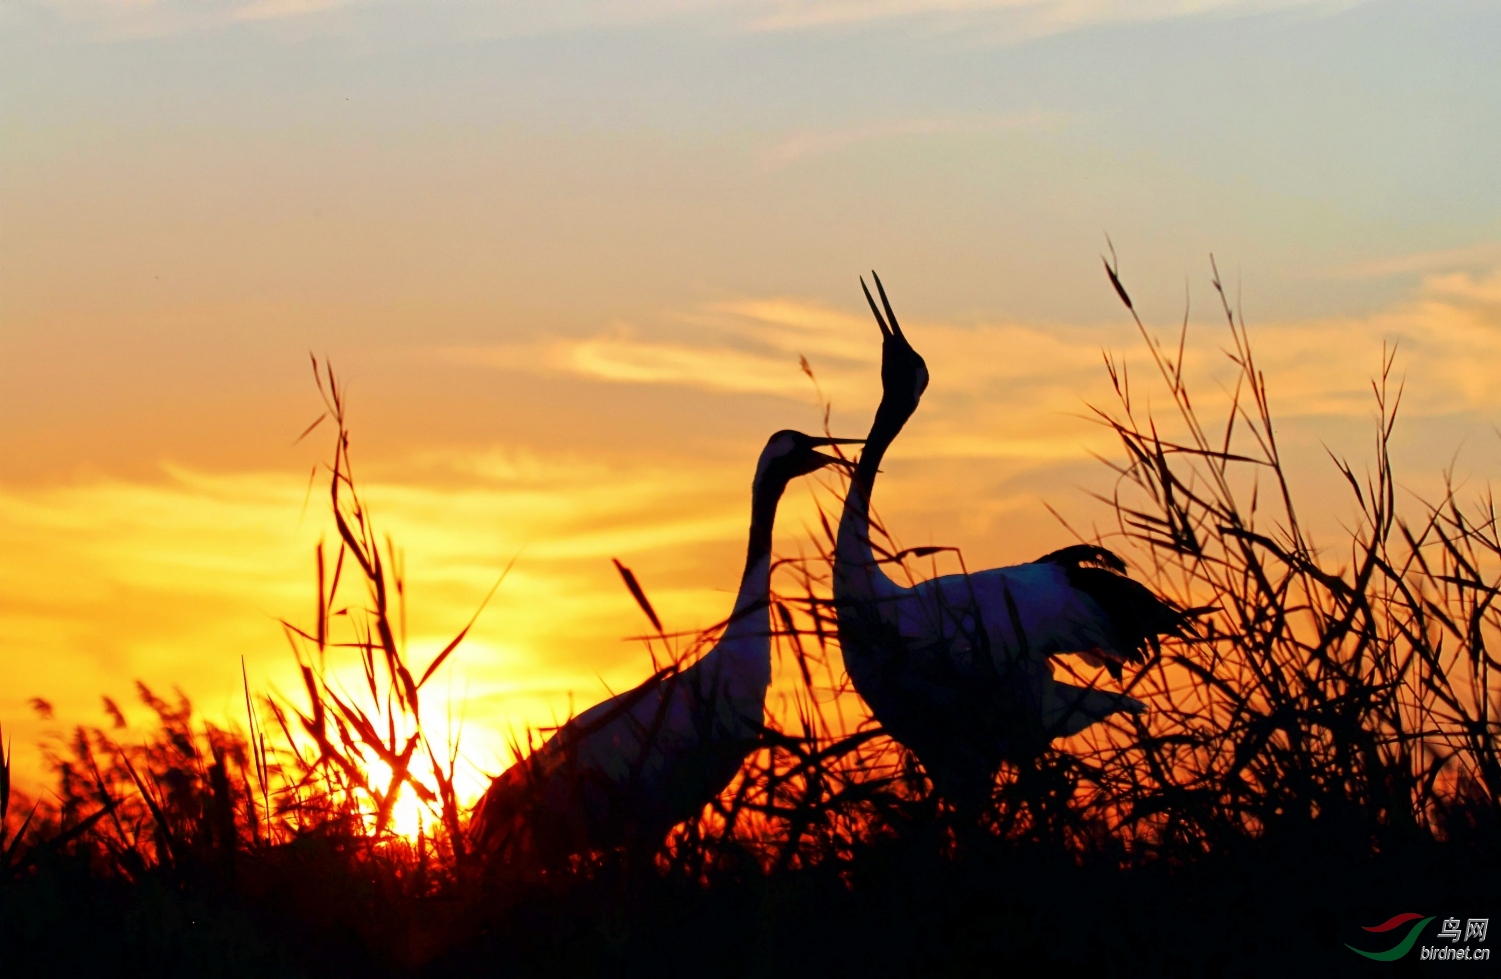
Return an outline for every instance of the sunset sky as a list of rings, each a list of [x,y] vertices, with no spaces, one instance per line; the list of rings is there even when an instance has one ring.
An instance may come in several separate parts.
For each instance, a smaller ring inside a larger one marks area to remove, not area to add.
[[[100,695],[114,696],[144,726],[131,684],[182,688],[213,718],[241,713],[240,657],[257,689],[293,690],[293,663],[276,620],[313,616],[313,545],[333,535],[322,480],[308,501],[309,472],[332,448],[326,427],[295,441],[322,409],[308,357],[329,358],[349,392],[354,463],[376,518],[406,552],[412,644],[421,665],[464,624],[507,562],[520,555],[468,642],[433,683],[467,703],[466,743],[476,771],[500,768],[505,731],[558,718],[646,675],[651,665],[627,637],[645,626],[609,559],[632,566],[672,629],[708,625],[727,613],[741,567],[754,458],[772,430],[821,427],[823,409],[798,357],[814,368],[837,435],[863,436],[879,394],[879,341],[856,277],[875,267],[933,379],[923,406],[889,456],[876,504],[904,544],[961,544],[971,568],[1027,560],[1072,540],[1043,502],[1083,528],[1107,516],[1084,492],[1108,488],[1110,439],[1082,415],[1109,395],[1103,348],[1143,365],[1138,337],[1099,267],[1108,233],[1143,317],[1172,331],[1190,303],[1190,365],[1207,396],[1226,373],[1207,255],[1243,304],[1298,476],[1330,529],[1347,516],[1324,446],[1364,466],[1372,443],[1370,379],[1391,341],[1407,386],[1397,448],[1406,483],[1422,490],[1450,463],[1472,492],[1501,471],[1501,70],[1501,5],[1479,2],[1299,2],[1295,0],[524,0],[6,0],[0,3],[0,718],[24,774],[37,772],[36,741],[70,723],[101,723]],[[807,546],[813,483],[794,485],[779,520],[778,548]],[[58,709],[47,723],[26,705],[36,695]]]

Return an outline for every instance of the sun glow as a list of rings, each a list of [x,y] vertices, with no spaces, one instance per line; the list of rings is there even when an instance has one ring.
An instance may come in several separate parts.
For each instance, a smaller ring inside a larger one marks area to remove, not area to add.
[[[428,808],[408,784],[403,783],[398,789],[390,810],[388,829],[396,835],[413,840],[424,834],[427,828],[440,817]],[[365,775],[372,789],[383,792],[391,784],[392,772],[390,765],[376,758],[365,765]],[[372,810],[365,816],[373,829],[376,821],[376,813]]]

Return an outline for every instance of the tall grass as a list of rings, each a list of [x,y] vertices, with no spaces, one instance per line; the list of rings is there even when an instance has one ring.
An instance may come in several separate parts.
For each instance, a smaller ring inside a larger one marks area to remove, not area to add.
[[[1270,396],[1246,331],[1214,274],[1236,377],[1221,424],[1201,420],[1183,376],[1185,337],[1169,348],[1143,327],[1116,272],[1106,270],[1138,327],[1175,419],[1144,416],[1123,363],[1106,359],[1118,403],[1096,416],[1118,436],[1125,453],[1113,492],[1103,497],[1116,517],[1118,539],[1128,543],[1156,586],[1185,605],[1212,605],[1197,642],[1171,649],[1135,680],[1133,692],[1151,704],[1130,740],[1099,752],[1115,781],[1110,790],[1122,830],[1149,849],[1181,854],[1208,852],[1272,831],[1315,826],[1377,850],[1404,835],[1443,838],[1501,815],[1501,689],[1493,650],[1501,625],[1493,600],[1501,587],[1501,550],[1493,502],[1487,494],[1467,506],[1450,489],[1440,500],[1400,508],[1390,449],[1401,393],[1392,383],[1393,352],[1388,352],[1372,390],[1376,419],[1372,470],[1363,475],[1334,458],[1358,517],[1337,543],[1320,548],[1301,521],[1277,440]]]
[[[1281,859],[1300,872],[1334,853],[1345,869],[1423,848],[1494,858],[1501,821],[1501,690],[1493,646],[1501,636],[1501,530],[1489,495],[1465,502],[1454,491],[1401,506],[1389,451],[1400,399],[1389,353],[1372,392],[1377,421],[1371,473],[1334,459],[1360,517],[1336,542],[1319,547],[1300,517],[1248,332],[1215,278],[1236,378],[1219,423],[1201,418],[1184,371],[1187,327],[1167,346],[1141,322],[1114,268],[1107,274],[1142,335],[1153,383],[1172,409],[1154,417],[1121,359],[1105,358],[1116,401],[1094,412],[1121,442],[1111,487],[1098,495],[1115,523],[1104,543],[1133,559],[1138,576],[1185,607],[1210,607],[1188,640],[1172,640],[1126,684],[1149,708],[1055,743],[1033,762],[1003,767],[979,834],[956,821],[913,759],[871,720],[843,675],[829,584],[841,487],[831,487],[812,551],[779,561],[772,601],[779,705],[727,791],[668,837],[648,874],[624,873],[616,854],[593,854],[544,872],[468,852],[466,814],[455,790],[459,732],[433,736],[424,686],[461,645],[469,626],[421,667],[407,653],[401,552],[378,529],[355,483],[344,395],[327,366],[313,365],[335,436],[327,477],[336,544],[315,551],[316,602],[311,622],[283,622],[302,685],[295,695],[245,693],[245,725],[202,722],[182,695],[169,702],[141,683],[137,692],[159,722],[144,742],[122,743],[123,715],[106,700],[116,726],[81,726],[49,748],[52,796],[32,806],[12,806],[8,752],[0,761],[0,903],[68,878],[130,894],[212,895],[226,907],[250,908],[270,947],[297,949],[275,967],[308,972],[324,949],[373,969],[562,974],[666,957],[679,963],[752,940],[730,972],[771,970],[764,941],[799,941],[802,967],[833,960],[885,975],[905,962],[959,954],[921,939],[978,920],[1021,961],[1155,962],[1154,952],[1116,948],[1173,875],[1231,873]],[[1095,945],[1050,950],[1035,940],[1049,928],[1016,904],[1013,891],[1058,915],[1100,889],[1115,895],[1118,920],[1092,923]],[[709,650],[723,625],[690,635],[665,631],[635,577],[620,569],[655,630],[641,638],[653,672],[672,672]],[[904,548],[875,524],[876,548],[895,573],[917,578],[963,556],[949,548]],[[406,792],[432,817],[414,840],[394,832],[391,814]],[[875,945],[827,960],[839,927]],[[1081,684],[1102,680],[1064,660]],[[1213,901],[1183,913],[1213,914]]]

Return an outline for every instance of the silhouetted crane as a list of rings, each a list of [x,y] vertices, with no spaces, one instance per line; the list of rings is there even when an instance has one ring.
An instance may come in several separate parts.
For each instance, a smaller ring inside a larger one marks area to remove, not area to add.
[[[935,578],[907,588],[892,581],[881,568],[870,538],[870,501],[874,480],[885,452],[915,410],[929,381],[926,365],[904,336],[877,276],[884,316],[862,279],[862,287],[882,333],[882,398],[846,496],[836,542],[834,591],[842,653],[853,684],[887,732],[917,755],[940,793],[969,808],[983,804],[1001,761],[1034,759],[1055,738],[1074,733],[1120,710],[1139,712],[1144,705],[1127,695],[1055,681],[1050,656],[1072,652],[1120,677],[1122,663],[1143,661],[1162,634],[1182,635],[1185,615],[1127,576],[1124,561],[1105,548],[1088,545],[1067,547],[1027,564]]]
[[[748,554],[733,610],[718,644],[688,669],[664,669],[636,688],[601,702],[564,724],[539,749],[498,776],[478,805],[470,832],[471,849],[484,855],[539,858],[546,866],[570,855],[622,845],[657,847],[672,827],[696,814],[727,786],[763,731],[764,698],[771,678],[769,588],[773,523],[779,501],[790,480],[843,460],[815,451],[820,446],[861,441],[813,437],[787,429],[772,436],[760,456],[753,482]]]

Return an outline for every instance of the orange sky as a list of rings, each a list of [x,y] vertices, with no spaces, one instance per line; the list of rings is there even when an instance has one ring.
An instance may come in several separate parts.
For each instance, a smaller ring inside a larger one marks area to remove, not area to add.
[[[901,4],[777,3],[623,5],[629,16],[561,3],[535,23],[468,22],[449,4],[225,4],[220,21],[166,0],[136,5],[61,3],[16,7],[0,49],[0,535],[0,716],[24,774],[36,772],[35,742],[59,723],[99,722],[101,694],[130,706],[132,680],[183,688],[210,716],[238,715],[240,657],[257,687],[295,688],[278,620],[313,614],[312,546],[332,533],[321,486],[305,507],[309,468],[329,454],[326,431],[292,442],[320,410],[306,355],[328,356],[348,386],[356,468],[377,521],[406,551],[414,657],[420,664],[462,626],[508,560],[521,556],[467,643],[433,683],[467,699],[466,743],[476,770],[499,767],[506,729],[545,722],[645,676],[640,617],[608,559],[633,567],[671,629],[706,625],[727,613],[741,563],[752,465],[767,434],[781,427],[819,428],[822,410],[797,358],[815,367],[838,435],[863,435],[878,395],[878,339],[854,277],[874,264],[934,378],[921,410],[892,451],[876,502],[904,544],[962,544],[971,568],[1025,560],[1069,541],[1042,501],[1084,526],[1106,517],[1080,489],[1106,489],[1109,439],[1078,416],[1109,393],[1100,350],[1137,352],[1137,339],[1097,264],[1105,229],[1117,240],[1126,280],[1148,318],[1171,329],[1192,297],[1191,366],[1207,399],[1225,372],[1204,260],[1211,248],[1244,304],[1298,473],[1331,528],[1346,513],[1322,445],[1361,462],[1371,443],[1369,379],[1393,339],[1409,384],[1397,449],[1410,485],[1426,488],[1456,453],[1473,486],[1496,471],[1501,404],[1501,210],[1490,194],[1501,138],[1473,121],[1496,116],[1501,89],[1472,40],[1494,27],[1495,13],[1462,5],[1426,21],[1418,4],[1147,4],[1127,23],[1090,4]],[[778,524],[781,549],[806,542],[812,492],[791,489]],[[25,707],[33,695],[58,706],[52,726]]]

